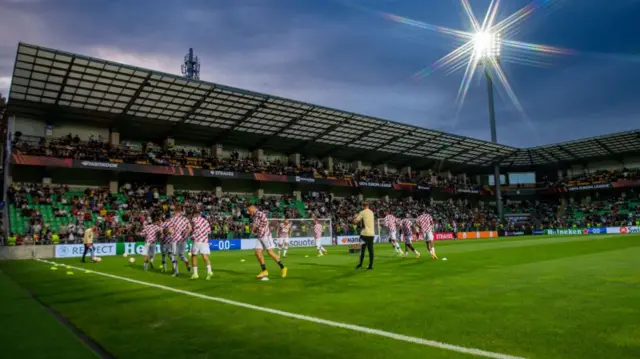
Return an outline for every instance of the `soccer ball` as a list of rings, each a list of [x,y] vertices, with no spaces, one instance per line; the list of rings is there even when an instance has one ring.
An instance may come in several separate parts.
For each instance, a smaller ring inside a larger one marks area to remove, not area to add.
[[[97,257],[93,257],[92,260],[94,262],[98,262],[99,260],[99,258]]]
[[[131,257],[130,259],[129,257],[129,261],[132,265],[135,261],[135,258]]]
[[[128,255],[129,254],[125,253],[124,252],[123,257],[127,258],[125,257],[128,257]]]
[[[96,261],[99,262],[103,261],[102,260],[101,257],[96,257]]]

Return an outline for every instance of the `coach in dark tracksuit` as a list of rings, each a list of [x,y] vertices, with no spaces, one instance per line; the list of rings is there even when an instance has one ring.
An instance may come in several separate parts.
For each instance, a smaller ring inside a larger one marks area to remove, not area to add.
[[[360,236],[361,242],[363,242],[361,249],[359,264],[356,268],[357,269],[361,268],[363,263],[365,252],[367,249],[369,252],[369,263],[368,270],[373,269],[374,255],[374,222],[375,224],[374,213],[369,209],[369,205],[366,201],[363,205],[363,210],[354,218],[354,223],[362,222],[363,226]]]

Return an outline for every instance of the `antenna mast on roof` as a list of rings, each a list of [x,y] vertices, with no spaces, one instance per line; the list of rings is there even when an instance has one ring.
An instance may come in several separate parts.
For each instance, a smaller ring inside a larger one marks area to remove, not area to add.
[[[200,73],[200,64],[197,56],[194,56],[193,50],[194,49],[190,48],[188,54],[184,58],[184,63],[181,67],[182,73],[186,78],[194,80],[198,80]]]

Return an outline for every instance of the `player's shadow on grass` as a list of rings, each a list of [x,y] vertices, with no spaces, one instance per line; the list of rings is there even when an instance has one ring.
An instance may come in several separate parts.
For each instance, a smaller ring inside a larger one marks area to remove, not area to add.
[[[215,273],[223,273],[235,275],[240,276],[246,276],[248,272],[242,272],[233,270],[225,269],[214,269],[214,279],[215,277]]]
[[[350,278],[360,274],[366,273],[366,270],[355,270],[351,268],[345,268],[345,272],[341,274],[333,276],[327,278],[322,280],[304,284],[304,287],[314,287],[321,286],[327,283],[335,284],[338,280]]]
[[[165,273],[161,272],[161,266],[157,266],[152,269],[150,267],[148,271],[144,271],[144,267],[140,266],[133,265],[127,264],[125,268],[133,269],[139,272],[146,272],[150,273],[163,275],[167,276],[171,276],[173,272],[172,268],[168,269]],[[246,275],[246,272],[242,272],[231,270],[225,269],[221,269],[213,268],[214,273],[225,273],[235,275]],[[193,273],[183,268],[179,268],[181,269],[180,273],[180,277],[185,278],[189,278]],[[206,276],[206,272],[204,273],[200,273],[201,276]]]
[[[328,267],[341,268],[349,268],[349,267],[344,265],[330,264],[315,263],[309,262],[300,262],[302,263],[298,263],[295,265],[308,266]]]

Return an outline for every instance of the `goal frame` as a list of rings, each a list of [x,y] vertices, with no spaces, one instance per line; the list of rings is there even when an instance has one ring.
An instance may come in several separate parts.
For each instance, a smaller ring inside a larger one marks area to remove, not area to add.
[[[318,220],[322,223],[324,222],[327,226],[326,230],[327,232],[326,234],[323,230],[323,237],[327,237],[333,239],[334,238],[333,233],[332,218],[266,218],[270,224],[274,222],[279,223],[285,220],[287,220],[292,223],[296,223],[307,222],[312,225],[314,220]],[[305,238],[313,235],[311,234],[308,236],[296,236],[292,235],[291,237],[292,239],[299,238]],[[276,227],[276,231],[272,233],[272,237],[278,239],[277,230],[277,225]]]

